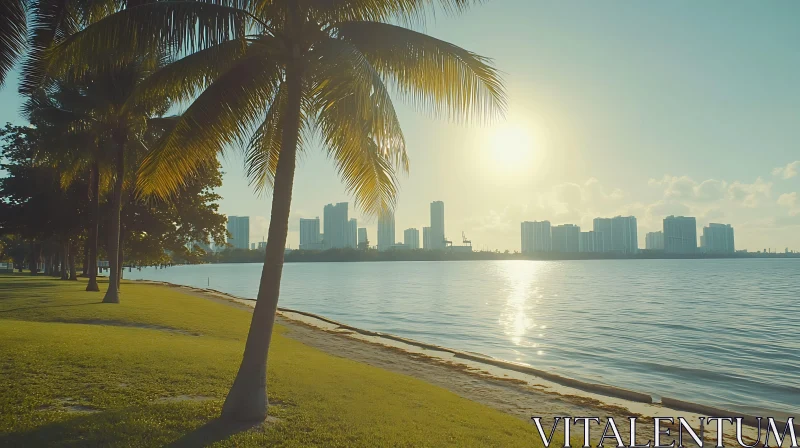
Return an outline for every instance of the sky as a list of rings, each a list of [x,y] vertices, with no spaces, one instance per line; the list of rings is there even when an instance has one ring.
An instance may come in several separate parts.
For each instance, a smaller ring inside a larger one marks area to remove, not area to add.
[[[800,2],[785,0],[770,2],[598,2],[518,0],[490,0],[456,17],[438,13],[423,26],[427,33],[493,59],[503,75],[510,104],[505,118],[486,125],[454,123],[416,111],[395,95],[395,104],[406,139],[411,173],[401,176],[396,217],[397,241],[402,242],[404,228],[430,226],[429,203],[438,199],[445,202],[446,236],[458,245],[463,231],[477,249],[520,250],[520,222],[528,220],[549,220],[553,225],[572,223],[590,231],[593,217],[633,215],[638,218],[640,246],[644,247],[646,232],[660,230],[665,215],[696,216],[699,228],[713,221],[734,226],[737,249],[800,249],[800,26]],[[350,213],[376,242],[377,220],[358,211],[322,147],[315,145],[302,154],[295,180],[288,247],[298,247],[299,218],[321,217],[324,204],[350,201]],[[266,237],[271,196],[258,196],[248,185],[240,153],[230,150],[223,160],[222,213],[251,216],[251,243]],[[0,122],[22,123],[13,75],[0,93]]]

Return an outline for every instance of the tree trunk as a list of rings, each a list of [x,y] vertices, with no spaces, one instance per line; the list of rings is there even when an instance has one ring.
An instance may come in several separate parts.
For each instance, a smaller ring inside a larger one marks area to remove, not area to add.
[[[65,241],[62,245],[62,252],[60,258],[61,265],[60,274],[60,280],[68,280],[69,278],[68,266],[69,250],[69,242]]]
[[[280,285],[287,235],[297,148],[301,102],[302,73],[295,63],[290,63],[287,73],[287,81],[288,94],[280,153],[276,171],[265,261],[262,270],[258,294],[241,365],[233,385],[228,394],[222,410],[222,417],[242,421],[257,421],[266,419],[268,404],[266,378],[266,369],[268,353],[278,304]]]
[[[36,275],[38,272],[38,267],[39,255],[36,249],[36,243],[33,241],[31,241],[30,246],[31,251],[29,263],[29,268],[31,275]]]
[[[73,240],[69,245],[69,255],[68,259],[69,271],[69,280],[77,281],[76,256],[78,243]]]
[[[123,276],[124,252],[123,244],[124,238],[123,239],[124,231],[124,227],[120,222],[120,239],[118,249],[117,279],[117,287],[118,291],[121,290],[121,281]]]
[[[108,252],[109,266],[109,280],[108,287],[102,303],[119,303],[119,284],[118,275],[120,231],[120,223],[121,203],[125,169],[124,164],[124,138],[118,137],[115,139],[117,144],[116,165],[116,176],[111,211],[111,228],[109,234],[109,248]]]
[[[80,277],[88,277],[88,270],[89,246],[89,242],[87,238],[83,246],[83,253],[81,271]],[[88,233],[88,227],[87,230],[87,235]]]
[[[88,270],[89,280],[85,291],[99,291],[99,287],[97,283],[98,267],[97,268],[98,246],[98,229],[100,216],[99,211],[99,167],[97,161],[92,164],[91,177],[92,202],[90,206],[90,214],[91,212],[88,240],[89,251],[88,260],[89,258]]]

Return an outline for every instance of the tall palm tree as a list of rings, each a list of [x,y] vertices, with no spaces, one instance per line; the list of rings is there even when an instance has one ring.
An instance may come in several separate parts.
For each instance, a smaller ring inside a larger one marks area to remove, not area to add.
[[[392,23],[416,23],[434,2],[456,12],[469,6],[470,0],[204,0],[146,3],[114,14],[67,39],[50,54],[49,70],[88,71],[93,54],[114,50],[119,63],[158,46],[170,50],[175,60],[141,83],[135,96],[143,99],[166,98],[174,102],[194,99],[174,128],[144,162],[139,183],[142,193],[169,196],[190,176],[234,143],[245,147],[248,174],[255,189],[272,189],[272,205],[267,248],[255,307],[241,365],[223,408],[223,417],[245,420],[262,420],[267,414],[266,363],[277,307],[297,153],[305,149],[306,136],[317,134],[356,202],[367,214],[380,215],[394,208],[398,172],[408,168],[405,141],[386,84],[422,110],[459,120],[492,117],[506,108],[501,79],[489,60],[459,47]]]
[[[40,89],[30,96],[23,107],[23,111],[31,123],[35,124],[41,135],[41,149],[38,156],[41,160],[60,167],[62,186],[65,190],[77,180],[83,178],[88,180],[87,198],[90,202],[87,238],[87,269],[88,279],[86,291],[99,291],[97,280],[98,232],[100,217],[99,203],[102,191],[107,189],[107,185],[111,176],[109,172],[110,162],[108,154],[106,129],[103,123],[96,118],[98,105],[102,103],[102,98],[94,98],[90,95],[103,94],[95,89],[68,82],[55,82],[50,89]]]

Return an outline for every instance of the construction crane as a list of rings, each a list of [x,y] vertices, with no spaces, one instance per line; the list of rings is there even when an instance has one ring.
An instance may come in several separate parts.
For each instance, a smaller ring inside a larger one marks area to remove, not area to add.
[[[472,242],[466,238],[464,231],[462,231],[462,241],[464,245],[472,246]]]

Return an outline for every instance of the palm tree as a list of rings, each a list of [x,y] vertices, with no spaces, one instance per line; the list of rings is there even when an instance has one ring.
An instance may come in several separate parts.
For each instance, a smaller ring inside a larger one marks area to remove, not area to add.
[[[262,420],[267,414],[266,363],[277,307],[297,153],[304,150],[307,137],[317,134],[357,204],[368,214],[380,215],[393,209],[397,187],[396,172],[408,170],[405,142],[386,84],[420,109],[454,119],[490,118],[506,108],[501,79],[489,60],[464,49],[392,23],[412,23],[422,19],[432,0],[212,0],[151,2],[113,14],[65,40],[50,54],[49,70],[89,71],[93,54],[113,49],[119,63],[158,46],[171,50],[176,59],[143,82],[135,95],[142,99],[165,98],[175,102],[194,99],[175,127],[143,163],[139,185],[142,192],[167,197],[186,180],[233,143],[245,147],[249,178],[257,190],[272,189],[272,204],[267,248],[257,298],[241,366],[223,407],[223,417],[241,420]],[[445,8],[456,12],[468,6],[469,0],[440,0]]]
[[[120,248],[121,235],[120,216],[126,183],[133,184],[130,175],[138,170],[138,164],[129,164],[146,151],[145,141],[155,124],[163,128],[163,122],[172,120],[160,117],[168,108],[168,103],[163,97],[150,100],[135,100],[132,96],[140,82],[161,66],[162,56],[158,53],[144,56],[120,66],[101,63],[100,68],[79,78],[47,76],[49,89],[58,91],[33,95],[29,102],[38,113],[47,112],[52,123],[58,123],[69,128],[69,136],[84,138],[83,145],[70,145],[64,142],[50,146],[61,153],[53,157],[71,168],[65,171],[64,182],[67,186],[82,169],[91,169],[93,210],[95,219],[90,228],[90,238],[97,239],[97,224],[100,189],[99,183],[104,173],[104,168],[108,167],[108,177],[113,178],[110,213],[110,228],[107,254],[109,259],[109,285],[102,302],[118,304],[122,258]],[[55,79],[66,80],[56,84]],[[87,142],[87,137],[93,141]]]
[[[80,178],[88,179],[87,198],[90,202],[87,238],[87,263],[85,263],[88,276],[86,291],[99,291],[97,280],[98,230],[100,215],[101,184],[106,185],[111,176],[109,172],[110,164],[108,158],[106,128],[96,118],[96,106],[102,102],[102,98],[92,98],[92,94],[103,94],[95,89],[68,82],[55,82],[49,90],[40,89],[29,98],[25,104],[23,110],[29,121],[40,130],[42,147],[38,155],[40,159],[60,168],[62,188],[66,189]],[[74,249],[69,254],[74,257]]]

